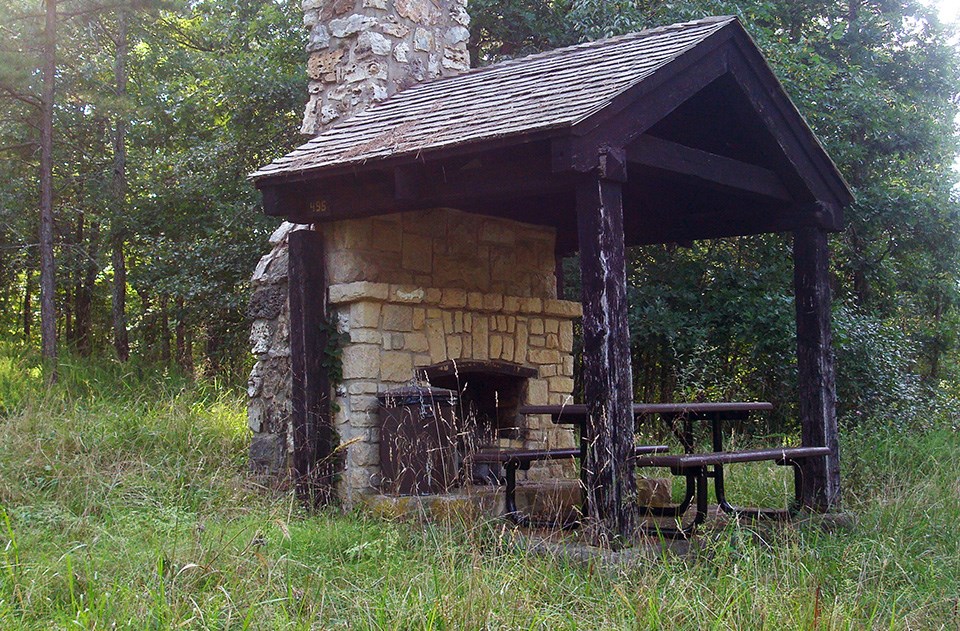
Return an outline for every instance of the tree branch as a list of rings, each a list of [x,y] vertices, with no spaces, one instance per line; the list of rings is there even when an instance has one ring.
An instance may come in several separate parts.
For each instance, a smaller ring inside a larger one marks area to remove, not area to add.
[[[40,99],[32,96],[23,94],[6,85],[0,84],[0,89],[8,97],[16,100],[35,108],[39,109],[41,105]]]
[[[20,149],[31,147],[36,147],[38,143],[35,141],[31,141],[27,142],[4,146],[0,146],[0,152],[13,151]]]

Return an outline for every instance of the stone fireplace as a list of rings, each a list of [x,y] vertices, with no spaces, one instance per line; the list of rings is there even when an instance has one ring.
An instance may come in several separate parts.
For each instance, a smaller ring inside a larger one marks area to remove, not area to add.
[[[516,410],[521,404],[561,404],[572,400],[574,320],[581,315],[581,304],[557,299],[554,229],[445,209],[334,222],[323,227],[330,311],[345,341],[341,354],[343,381],[336,386],[335,424],[346,455],[340,495],[348,500],[356,494],[379,491],[379,414],[377,394],[419,380],[460,393],[459,411],[472,447],[573,447],[576,439],[568,428],[554,426],[548,417],[518,417]],[[564,475],[569,464],[554,462],[529,471],[530,480]]]
[[[342,381],[334,387],[332,410],[344,464],[337,491],[348,504],[358,494],[380,491],[378,394],[417,381],[455,390],[461,395],[457,413],[471,430],[469,442],[478,446],[573,447],[573,434],[550,423],[549,417],[518,417],[516,410],[520,404],[558,404],[570,400],[573,387],[573,322],[582,313],[579,303],[557,300],[555,229],[445,209],[335,221],[318,226],[284,224],[271,238],[272,251],[262,258],[253,276],[251,347],[258,360],[250,376],[248,417],[253,436],[249,458],[253,471],[282,476],[289,471],[295,453],[293,420],[290,315],[288,295],[288,243],[292,230],[313,229],[321,233],[329,318],[342,333]],[[308,99],[301,131],[312,136],[415,84],[458,74],[469,69],[467,0],[304,0],[304,23],[310,32],[307,47]],[[559,474],[564,465],[555,461],[529,471],[531,479]]]

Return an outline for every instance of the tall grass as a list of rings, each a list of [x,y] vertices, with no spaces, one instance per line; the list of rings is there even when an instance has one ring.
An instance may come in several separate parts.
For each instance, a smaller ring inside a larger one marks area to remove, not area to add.
[[[246,433],[241,395],[148,367],[65,361],[59,385],[46,390],[35,360],[6,353],[0,364],[0,629],[88,628],[307,629],[613,628],[736,629],[960,628],[960,484],[955,463],[960,459],[960,437],[950,428],[916,435],[866,430],[844,438],[846,507],[860,518],[857,527],[833,533],[810,524],[760,530],[746,524],[703,536],[697,556],[652,555],[642,563],[627,565],[535,552],[522,536],[497,521],[468,522],[453,516],[441,523],[398,522],[334,510],[305,515],[288,494],[259,487],[245,475]],[[732,492],[753,501],[781,501],[788,490],[783,472],[744,468],[731,480]]]

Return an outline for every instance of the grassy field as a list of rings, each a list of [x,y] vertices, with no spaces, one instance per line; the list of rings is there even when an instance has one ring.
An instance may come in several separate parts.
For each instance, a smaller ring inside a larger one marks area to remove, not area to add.
[[[303,515],[290,495],[258,487],[245,473],[246,430],[242,395],[144,367],[66,362],[59,385],[45,390],[36,364],[7,352],[0,362],[0,629],[209,629],[472,629],[476,628],[785,629],[960,629],[960,439],[955,424],[909,436],[874,428],[844,437],[846,508],[860,518],[856,528],[830,533],[808,525],[755,532],[744,525],[704,538],[704,552],[691,560],[668,555],[645,564],[621,567],[533,553],[501,522],[423,524],[394,522],[333,510],[314,516]],[[740,498],[781,501],[785,484],[783,473],[761,468],[732,481]]]

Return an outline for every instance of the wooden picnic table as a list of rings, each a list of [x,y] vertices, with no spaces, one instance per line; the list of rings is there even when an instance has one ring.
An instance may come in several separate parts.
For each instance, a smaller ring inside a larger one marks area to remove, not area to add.
[[[765,511],[747,510],[735,507],[726,500],[723,467],[728,464],[769,460],[781,465],[793,466],[795,474],[795,508],[803,504],[803,497],[801,493],[802,465],[807,459],[824,456],[830,451],[824,447],[802,447],[725,451],[723,445],[723,421],[745,419],[750,413],[771,411],[774,407],[768,402],[724,402],[702,403],[683,402],[682,403],[633,404],[634,419],[657,414],[668,421],[683,448],[683,454],[663,454],[658,451],[636,457],[636,466],[670,468],[673,474],[684,477],[687,483],[684,498],[679,504],[666,507],[647,507],[649,514],[664,517],[682,517],[696,497],[697,510],[693,521],[685,527],[674,529],[654,528],[658,534],[670,536],[687,536],[706,519],[707,478],[712,478],[719,507],[726,512],[736,514],[767,515]],[[580,459],[586,456],[586,421],[588,417],[588,406],[584,404],[528,405],[519,407],[518,412],[525,415],[550,415],[554,423],[578,426],[581,438]],[[711,451],[697,454],[693,427],[694,421],[711,421]],[[677,427],[677,421],[682,421],[682,426]]]
[[[636,403],[632,405],[634,418],[653,415],[659,415],[669,421],[685,452],[692,454],[695,450],[693,428],[693,421],[711,420],[711,426],[713,452],[723,452],[722,421],[741,420],[747,417],[750,413],[770,411],[774,408],[770,402],[681,402],[679,403]],[[519,407],[518,412],[523,415],[550,415],[554,424],[571,424],[579,427],[581,439],[585,437],[585,424],[588,414],[588,406],[584,404],[564,404],[562,405],[526,405]],[[684,421],[682,429],[675,426],[677,420]]]

